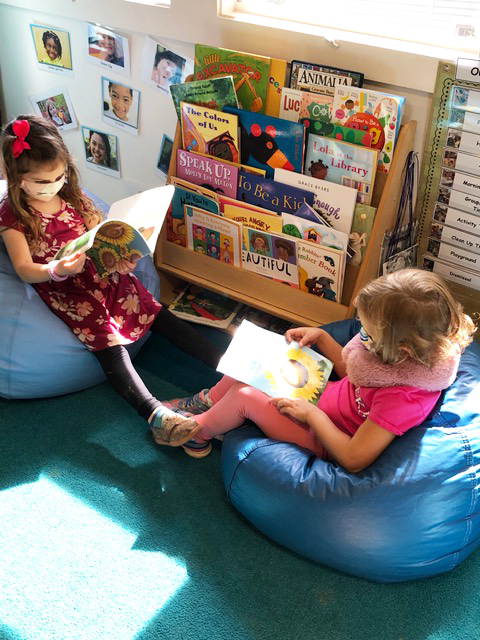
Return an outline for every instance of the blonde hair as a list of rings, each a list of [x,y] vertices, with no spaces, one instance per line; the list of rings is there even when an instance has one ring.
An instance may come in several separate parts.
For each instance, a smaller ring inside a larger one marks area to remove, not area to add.
[[[470,317],[463,312],[461,305],[454,300],[445,282],[435,274],[418,269],[408,268],[383,276],[367,284],[358,294],[354,302],[357,309],[375,328],[378,333],[372,349],[382,358],[384,363],[397,363],[409,356],[413,359],[430,367],[440,359],[462,350],[470,343],[476,328]]]
[[[13,210],[27,237],[37,240],[40,234],[40,218],[29,208],[26,196],[21,187],[23,176],[38,167],[46,165],[52,165],[57,162],[64,162],[66,167],[66,181],[58,195],[72,206],[89,222],[95,217],[102,218],[91,201],[84,195],[79,185],[78,173],[74,165],[70,154],[59,132],[53,123],[40,116],[28,115],[20,115],[17,119],[6,125],[1,138],[2,167],[7,183],[7,191],[6,198]],[[16,136],[13,131],[13,123],[17,120],[26,120],[30,125],[30,130],[25,139],[31,148],[25,150],[15,159],[13,155],[13,146]]]

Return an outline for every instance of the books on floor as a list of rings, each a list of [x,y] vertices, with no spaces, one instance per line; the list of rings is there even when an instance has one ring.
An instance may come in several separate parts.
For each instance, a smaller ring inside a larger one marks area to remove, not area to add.
[[[226,329],[230,324],[243,304],[222,295],[208,290],[193,284],[188,284],[167,308],[178,317],[196,323],[216,327],[220,329]]]

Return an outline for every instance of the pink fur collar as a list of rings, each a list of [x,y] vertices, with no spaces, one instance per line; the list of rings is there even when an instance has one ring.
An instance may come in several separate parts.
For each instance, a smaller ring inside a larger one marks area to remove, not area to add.
[[[353,384],[364,387],[380,387],[409,386],[428,391],[438,391],[448,388],[455,379],[459,362],[459,355],[442,360],[430,368],[410,359],[398,364],[384,364],[378,356],[368,351],[363,345],[358,334],[342,349],[342,356],[345,363],[348,377]]]

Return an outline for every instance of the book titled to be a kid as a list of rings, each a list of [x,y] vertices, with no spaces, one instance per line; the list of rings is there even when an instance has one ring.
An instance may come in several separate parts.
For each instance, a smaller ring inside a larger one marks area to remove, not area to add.
[[[68,243],[58,251],[53,259],[58,260],[79,253],[87,253],[97,269],[98,275],[102,278],[117,270],[117,266],[124,261],[135,262],[144,256],[153,254],[160,231],[175,190],[173,185],[169,185],[148,190],[116,202],[111,206],[106,220],[102,222],[84,234]]]
[[[286,337],[259,327],[245,319],[237,330],[227,350],[220,360],[217,371],[258,389],[271,397],[302,398],[316,405],[325,387],[334,365],[329,360],[307,347],[300,348],[296,342],[287,343]]]

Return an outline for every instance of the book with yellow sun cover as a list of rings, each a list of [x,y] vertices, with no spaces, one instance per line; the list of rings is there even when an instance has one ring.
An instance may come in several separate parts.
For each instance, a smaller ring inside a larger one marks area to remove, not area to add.
[[[313,350],[307,347],[300,348],[296,342],[287,343],[284,336],[259,327],[245,319],[236,332],[227,350],[220,360],[217,371],[256,388],[272,397],[302,398],[316,405],[325,387],[333,367],[333,363]]]

